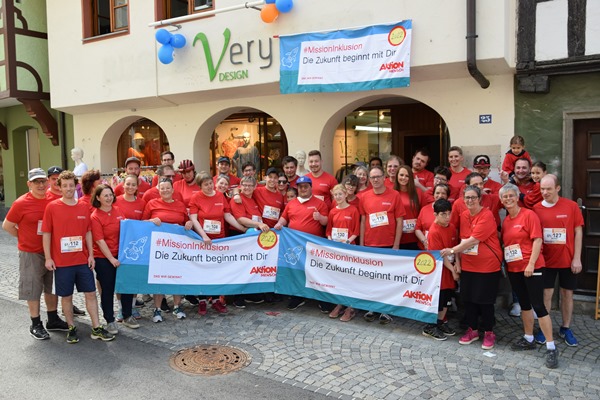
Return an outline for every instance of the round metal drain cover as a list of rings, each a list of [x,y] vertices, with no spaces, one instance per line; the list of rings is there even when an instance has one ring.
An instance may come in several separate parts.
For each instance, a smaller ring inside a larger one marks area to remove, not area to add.
[[[251,356],[245,351],[235,347],[209,344],[181,350],[170,357],[170,364],[173,369],[191,375],[213,375],[226,374],[243,368],[251,363]]]

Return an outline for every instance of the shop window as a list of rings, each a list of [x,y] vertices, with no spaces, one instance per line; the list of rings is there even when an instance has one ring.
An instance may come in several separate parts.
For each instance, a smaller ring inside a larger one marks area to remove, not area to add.
[[[214,0],[155,0],[155,7],[157,16],[157,20],[162,20],[167,19],[204,12],[205,11],[214,9]]]
[[[121,33],[127,33],[129,29],[129,15],[128,0],[82,0],[84,38],[90,38],[112,34]]]
[[[138,157],[142,161],[142,166],[155,167],[161,164],[161,153],[169,150],[169,142],[164,132],[157,124],[150,120],[146,119],[140,119],[124,130],[119,140],[117,148],[117,158],[119,167],[123,167],[126,159],[132,156]]]
[[[252,162],[256,167],[258,180],[263,179],[267,169],[271,167],[282,168],[281,160],[287,155],[287,140],[282,126],[273,118],[265,114],[237,114],[225,119],[214,129],[211,145],[211,174],[215,174],[218,157],[225,156],[232,160],[232,173],[242,177],[242,165],[247,162]]]

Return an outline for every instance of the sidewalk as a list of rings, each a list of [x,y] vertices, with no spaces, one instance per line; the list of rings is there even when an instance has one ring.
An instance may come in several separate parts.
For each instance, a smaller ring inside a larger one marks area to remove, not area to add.
[[[321,314],[313,301],[294,311],[285,310],[286,303],[250,305],[243,311],[231,306],[229,314],[221,317],[210,311],[201,318],[196,312],[197,308],[184,301],[184,310],[188,315],[187,320],[177,321],[174,316],[163,314],[165,321],[159,324],[151,323],[149,303],[142,310],[143,317],[139,330],[121,329],[120,334],[175,351],[187,347],[204,343],[230,344],[248,351],[253,361],[244,371],[307,390],[342,399],[395,399],[408,397],[457,399],[502,398],[566,398],[600,398],[600,334],[598,330],[600,324],[589,315],[575,315],[572,328],[580,343],[578,347],[568,347],[559,339],[560,363],[558,370],[549,370],[544,367],[545,346],[529,352],[510,351],[510,344],[522,334],[520,319],[509,317],[506,310],[497,310],[497,346],[489,353],[481,349],[481,341],[464,347],[457,343],[461,332],[455,315],[451,315],[450,323],[459,332],[442,343],[421,335],[422,323],[398,318],[388,325],[364,322],[361,312],[352,322],[344,323]],[[17,302],[18,258],[15,239],[2,231],[0,235],[0,297]],[[75,295],[76,304],[83,309],[82,295]],[[558,332],[557,313],[553,311],[554,329]]]

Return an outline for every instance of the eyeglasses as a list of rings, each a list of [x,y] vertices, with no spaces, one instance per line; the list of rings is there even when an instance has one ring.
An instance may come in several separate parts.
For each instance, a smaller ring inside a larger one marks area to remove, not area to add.
[[[478,196],[465,196],[464,199],[466,201],[470,201],[475,200],[479,198]]]
[[[44,184],[44,186],[47,182],[47,180],[41,180],[37,179],[29,182],[32,182],[30,183],[37,184],[37,185]]]
[[[288,184],[288,181],[283,180],[279,180],[278,183],[279,184],[281,185]]]
[[[369,179],[372,180],[382,179],[383,177],[383,175],[378,175],[376,176],[370,176]]]
[[[242,187],[250,188],[254,187],[254,184],[241,184]]]

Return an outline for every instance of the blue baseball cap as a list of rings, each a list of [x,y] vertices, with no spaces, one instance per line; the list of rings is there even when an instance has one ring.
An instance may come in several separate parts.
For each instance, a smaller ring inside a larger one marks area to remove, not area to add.
[[[312,181],[309,177],[305,176],[301,176],[297,179],[296,184],[297,185],[301,184],[306,183],[312,186]]]

